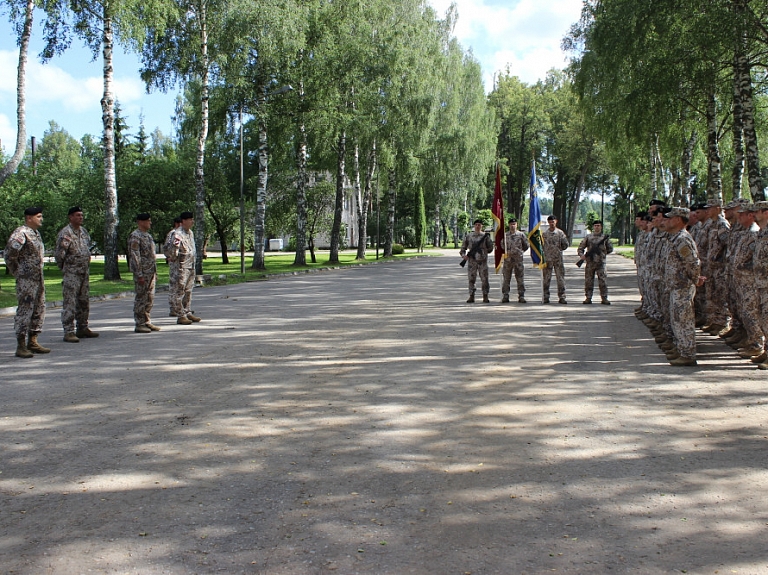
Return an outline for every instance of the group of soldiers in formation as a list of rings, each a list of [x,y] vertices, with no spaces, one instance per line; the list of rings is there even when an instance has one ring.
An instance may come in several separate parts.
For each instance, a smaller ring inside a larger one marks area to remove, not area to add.
[[[16,356],[27,359],[37,354],[50,353],[51,349],[43,346],[37,341],[45,319],[44,246],[39,230],[43,223],[42,207],[29,207],[24,212],[25,223],[13,231],[3,252],[7,268],[16,279],[17,308],[14,323],[17,342]],[[89,277],[92,241],[87,231],[82,225],[84,218],[82,210],[77,205],[68,211],[69,224],[59,232],[54,253],[56,263],[63,273],[63,298],[61,318],[64,332],[63,342],[78,343],[84,338],[96,338],[100,334],[89,329],[90,301]],[[163,251],[169,264],[169,297],[170,315],[177,318],[177,324],[186,325],[201,321],[190,309],[192,290],[194,286],[196,250],[193,232],[194,216],[193,212],[183,212],[174,222],[174,226],[165,239]],[[128,240],[128,263],[134,279],[135,296],[134,307],[135,333],[150,333],[161,329],[150,322],[150,314],[153,307],[157,274],[155,242],[149,232],[151,225],[150,213],[141,213],[136,216],[137,229],[132,232]]]
[[[696,365],[696,328],[724,339],[726,343],[738,350],[739,356],[749,359],[761,369],[768,369],[768,356],[765,346],[768,329],[768,255],[768,202],[762,201],[751,203],[744,199],[737,199],[723,206],[718,200],[694,205],[689,208],[669,208],[660,200],[652,201],[648,211],[639,213],[636,219],[638,230],[635,253],[642,304],[635,311],[636,316],[651,329],[656,341],[672,365],[683,366]]]
[[[613,252],[613,246],[608,235],[603,233],[603,224],[600,220],[593,222],[592,232],[583,238],[577,250],[579,257],[578,265],[585,263],[585,304],[592,304],[595,276],[597,276],[601,303],[610,306],[606,278],[606,256]],[[567,235],[557,227],[557,218],[551,214],[547,219],[548,226],[542,232],[543,247],[542,278],[542,304],[550,304],[550,286],[553,270],[556,277],[559,304],[567,304],[564,263],[562,254],[569,246]],[[488,256],[495,249],[489,233],[483,232],[483,220],[474,220],[474,230],[466,235],[460,250],[463,262],[467,262],[469,296],[467,303],[475,303],[475,285],[478,275],[481,281],[483,303],[489,303],[490,287],[488,273]],[[526,303],[524,279],[524,253],[530,249],[528,234],[517,230],[517,219],[511,216],[508,221],[509,229],[505,234],[501,249],[503,256],[502,303],[508,303],[511,278],[513,271],[517,285],[519,303]]]

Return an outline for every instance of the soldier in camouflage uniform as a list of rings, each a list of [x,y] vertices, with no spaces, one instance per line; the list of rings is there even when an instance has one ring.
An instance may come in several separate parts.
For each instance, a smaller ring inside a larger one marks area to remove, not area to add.
[[[692,238],[696,244],[702,265],[702,275],[704,269],[707,251],[706,245],[707,241],[707,233],[706,229],[707,223],[707,217],[706,204],[691,204],[690,211],[689,224],[687,228]],[[707,323],[706,316],[706,295],[705,291],[707,284],[697,288],[694,300],[694,308],[697,328],[703,326]]]
[[[577,252],[581,261],[586,263],[585,268],[585,297],[584,304],[591,304],[594,287],[594,280],[597,275],[602,304],[609,305],[606,277],[606,262],[607,254],[613,253],[613,247],[607,234],[603,234],[603,226],[602,221],[594,221],[592,233],[586,235],[580,243]]]
[[[740,357],[748,358],[761,354],[763,349],[763,334],[760,326],[759,313],[759,298],[755,284],[754,263],[753,258],[755,251],[755,246],[759,229],[755,222],[755,213],[751,204],[747,204],[740,209],[738,215],[739,221],[744,230],[733,254],[733,260],[734,280],[739,287],[738,294],[738,307],[742,324],[745,332],[744,338],[734,346],[738,347]]]
[[[78,207],[71,207],[68,212],[69,224],[58,233],[54,255],[57,265],[63,272],[63,281],[62,285],[63,303],[61,317],[65,342],[78,343],[81,338],[96,338],[99,334],[88,329],[89,315],[89,299],[90,295],[89,276],[91,239],[87,231],[82,225],[84,219],[82,210]]]
[[[502,303],[509,303],[509,297],[511,278],[513,271],[516,279],[519,303],[526,303],[524,296],[525,291],[523,254],[530,248],[527,234],[517,230],[517,221],[515,217],[508,219],[509,229],[505,234],[504,243],[502,247],[505,253],[503,266],[502,299]]]
[[[550,299],[550,286],[553,269],[556,275],[558,295],[558,303],[567,305],[566,296],[565,271],[563,261],[562,252],[566,250],[569,246],[568,238],[562,230],[556,227],[557,218],[551,214],[547,219],[548,227],[542,232],[544,253],[546,265],[543,269],[543,294],[542,303],[548,304]]]
[[[25,210],[25,224],[15,229],[9,239],[4,252],[4,258],[7,269],[16,279],[17,308],[15,317],[14,326],[17,342],[16,357],[29,358],[35,353],[49,353],[51,350],[40,345],[37,341],[37,336],[42,330],[45,314],[45,289],[43,273],[44,259],[44,246],[42,238],[38,230],[43,223],[42,209],[38,207],[30,207]]]
[[[199,317],[192,314],[190,309],[192,292],[194,285],[196,252],[195,239],[191,229],[194,224],[194,214],[190,212],[183,212],[180,216],[182,221],[180,227],[174,231],[170,243],[165,250],[166,257],[169,261],[178,265],[178,279],[169,284],[172,314],[177,318],[177,324],[186,325],[201,321]]]
[[[156,280],[156,266],[155,243],[149,232],[151,225],[151,218],[149,213],[141,213],[136,216],[137,229],[132,232],[128,239],[128,263],[134,278],[135,295],[134,308],[135,333],[148,333],[161,330],[150,322],[150,316],[154,300]]]
[[[636,214],[635,221],[635,225],[637,229],[634,246],[634,260],[636,267],[638,285],[638,289],[641,299],[641,303],[634,311],[636,316],[640,318],[643,312],[645,295],[644,276],[644,269],[645,263],[644,258],[648,237],[646,216],[647,212],[643,211]]]
[[[755,285],[758,292],[759,306],[759,318],[761,330],[763,334],[765,345],[762,353],[751,358],[761,370],[768,370],[768,324],[768,201],[759,201],[754,204],[755,220],[760,228],[755,244],[753,260],[754,265],[753,269]]]
[[[685,228],[689,217],[689,210],[685,208],[673,208],[663,216],[666,218],[665,227],[669,236],[669,247],[664,272],[664,280],[669,290],[669,315],[676,349],[680,357],[669,360],[670,364],[676,366],[691,366],[696,364],[695,322],[693,304],[696,287],[706,279],[700,275],[700,263],[695,243]]]
[[[728,295],[725,258],[730,230],[730,225],[722,213],[721,201],[712,201],[707,204],[707,216],[711,224],[709,228],[709,235],[706,254],[700,254],[702,258],[706,258],[707,272],[702,274],[708,278],[705,284],[706,292],[706,303],[705,316],[707,321],[706,332],[712,335],[717,335],[727,329],[729,321],[728,304]]]
[[[466,235],[459,253],[467,263],[469,297],[466,303],[474,303],[475,299],[475,284],[477,276],[480,276],[482,288],[483,303],[489,303],[489,294],[490,288],[488,276],[488,268],[487,259],[489,254],[493,252],[494,246],[489,234],[482,231],[483,221],[478,219],[473,222],[474,230]],[[470,258],[468,252],[475,250]]]
[[[173,293],[170,289],[170,285],[172,285],[178,281],[179,273],[179,267],[178,262],[171,261],[166,258],[166,262],[169,267],[169,293],[168,297],[169,301],[169,316],[175,317],[173,309]],[[173,228],[168,233],[163,244],[162,250],[164,254],[170,249],[175,232],[181,225],[181,218],[177,216],[173,221]]]

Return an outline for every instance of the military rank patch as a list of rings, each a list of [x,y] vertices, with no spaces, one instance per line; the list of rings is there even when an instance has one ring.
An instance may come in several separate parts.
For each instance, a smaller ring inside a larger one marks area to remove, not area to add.
[[[679,253],[682,257],[687,258],[691,255],[692,252],[689,246],[686,245],[681,248],[680,247]]]

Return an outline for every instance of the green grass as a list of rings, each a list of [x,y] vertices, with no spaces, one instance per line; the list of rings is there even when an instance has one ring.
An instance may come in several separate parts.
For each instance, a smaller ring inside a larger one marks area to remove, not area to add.
[[[266,252],[265,257],[266,271],[251,269],[252,257],[245,257],[245,278],[240,273],[241,267],[239,253],[231,255],[229,264],[223,264],[221,256],[208,258],[203,262],[203,273],[212,275],[212,282],[208,285],[217,285],[262,280],[270,275],[299,272],[307,270],[349,266],[375,262],[376,250],[368,250],[364,261],[355,260],[356,251],[348,250],[339,253],[339,263],[328,264],[329,251],[316,252],[318,262],[314,264],[309,263],[305,266],[293,266],[295,254],[291,252]],[[129,291],[133,291],[133,279],[125,259],[121,257],[118,263],[122,281],[104,281],[104,262],[100,260],[92,260],[90,268],[90,292],[92,297]],[[50,302],[62,300],[62,273],[52,261],[45,264],[44,274],[46,289],[46,300]],[[4,264],[0,264],[0,308],[16,306],[15,287],[15,279],[6,272]],[[168,283],[169,268],[164,259],[158,259],[158,285]],[[417,256],[437,255],[437,252],[427,249],[423,254],[417,254],[415,250],[408,250],[403,254],[390,259],[399,259]],[[310,255],[307,251],[306,258],[310,262]],[[218,279],[222,275],[226,275],[226,279]]]

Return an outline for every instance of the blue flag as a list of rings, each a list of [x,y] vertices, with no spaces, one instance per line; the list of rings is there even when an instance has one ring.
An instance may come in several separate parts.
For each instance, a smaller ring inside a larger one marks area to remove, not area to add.
[[[540,227],[541,225],[541,213],[536,189],[537,185],[535,167],[535,162],[532,162],[531,175],[529,190],[530,195],[529,202],[529,227],[528,236],[530,244],[530,252],[534,267],[541,269],[546,265],[543,246],[543,238]]]

